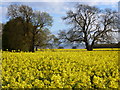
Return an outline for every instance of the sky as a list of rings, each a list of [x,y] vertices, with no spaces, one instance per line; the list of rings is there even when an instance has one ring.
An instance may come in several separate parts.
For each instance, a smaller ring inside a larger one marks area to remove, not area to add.
[[[7,7],[12,4],[22,4],[27,5],[33,8],[33,10],[38,10],[40,11],[49,13],[51,17],[52,15],[53,19],[53,25],[54,26],[50,27],[50,31],[54,34],[56,34],[60,31],[58,30],[65,30],[69,28],[70,28],[70,26],[66,24],[66,22],[62,20],[62,17],[66,16],[66,12],[69,10],[74,10],[74,8],[77,2],[78,3],[87,4],[91,6],[95,6],[101,9],[110,8],[116,10],[118,10],[118,1],[120,0],[104,0],[104,3],[103,0],[64,0],[66,1],[62,0],[2,0],[2,2],[0,2],[0,14],[2,17],[0,18],[0,22],[5,23],[8,21],[7,17],[6,13],[7,15]]]
[[[37,10],[42,12],[46,12],[50,14],[53,18],[53,23],[52,27],[49,28],[52,34],[57,35],[60,29],[61,30],[68,30],[71,26],[66,24],[66,22],[62,20],[62,17],[66,16],[66,12],[69,10],[74,10],[74,8],[76,4],[76,3],[85,4],[92,6],[95,6],[101,9],[109,8],[114,10],[118,11],[118,3],[120,0],[0,0],[0,22],[5,23],[8,21],[9,21],[7,17],[7,9],[9,5],[13,4],[17,4],[22,5],[20,4],[31,6],[33,10]],[[85,48],[83,44],[82,48]],[[117,35],[116,37],[118,37]],[[62,46],[64,46],[63,44]],[[69,46],[68,48],[70,48]]]

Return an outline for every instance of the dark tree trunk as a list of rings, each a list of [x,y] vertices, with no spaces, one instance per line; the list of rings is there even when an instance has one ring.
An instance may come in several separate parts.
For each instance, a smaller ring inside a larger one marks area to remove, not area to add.
[[[93,47],[92,46],[88,46],[87,49],[87,51],[93,51]]]
[[[32,52],[34,52],[35,40],[35,31],[33,29],[33,34],[31,42],[31,46],[29,51]]]
[[[89,45],[87,37],[87,33],[85,32],[84,31],[85,37],[84,38],[85,44],[87,51],[92,51],[93,49],[93,43],[90,45]]]
[[[37,45],[36,47],[36,51],[38,51]]]
[[[32,43],[31,48],[31,52],[34,52],[34,41],[35,43],[34,38],[34,34],[32,38],[32,42],[31,45]]]
[[[34,52],[34,42],[32,42],[31,51],[32,52]]]
[[[86,43],[86,47],[87,51],[92,51],[93,50],[93,46],[88,44],[89,43]]]

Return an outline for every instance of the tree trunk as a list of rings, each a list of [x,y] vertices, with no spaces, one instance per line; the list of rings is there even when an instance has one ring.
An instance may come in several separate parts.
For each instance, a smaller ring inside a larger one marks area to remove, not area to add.
[[[37,45],[36,47],[36,51],[38,51]]]
[[[88,44],[89,43],[86,43],[86,47],[87,51],[92,51],[93,50],[93,46]]]
[[[31,51],[34,52],[34,41],[32,42]]]
[[[34,35],[33,34],[32,41],[31,51],[34,52],[34,41],[35,43],[34,39]]]
[[[93,45],[89,45],[87,37],[87,33],[85,32],[84,31],[85,37],[84,36],[85,44],[87,51],[92,51],[93,49]]]
[[[34,45],[32,41],[32,44],[31,44],[29,52],[34,52]]]
[[[32,41],[31,42],[31,46],[29,51],[31,52],[35,52],[34,51],[35,39],[35,32],[33,31]]]
[[[93,47],[92,46],[88,46],[87,49],[87,51],[93,51]]]

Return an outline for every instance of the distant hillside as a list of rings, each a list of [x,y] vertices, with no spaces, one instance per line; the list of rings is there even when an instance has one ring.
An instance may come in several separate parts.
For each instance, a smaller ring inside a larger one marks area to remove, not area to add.
[[[120,41],[119,43],[115,44],[117,43],[107,44],[100,44],[94,45],[93,49],[94,48],[120,48]]]

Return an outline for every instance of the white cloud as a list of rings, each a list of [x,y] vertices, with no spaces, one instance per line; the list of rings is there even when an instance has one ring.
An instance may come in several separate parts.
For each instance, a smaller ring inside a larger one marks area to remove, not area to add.
[[[101,0],[74,0],[75,1],[71,3],[64,3],[68,1],[71,2],[69,1],[74,1],[72,0],[65,0],[67,1],[63,0],[38,0],[40,1],[36,0],[14,0],[14,2],[22,2],[19,4],[24,4],[28,5],[34,9],[35,10],[45,11],[52,15],[53,14],[59,14],[64,16],[66,12],[67,11],[71,9],[74,10],[74,7],[75,3],[73,3],[79,1],[81,4],[81,2],[85,4],[88,4],[92,6],[97,5],[95,6],[100,5],[109,5],[110,7],[117,8],[117,2],[120,0],[103,0],[105,1]],[[2,5],[3,10],[0,9],[0,13],[1,15],[5,15],[7,12],[7,6],[11,4],[13,0],[3,0],[1,1],[6,3],[0,3],[1,7]],[[37,1],[39,2],[36,2]]]
[[[45,2],[47,3],[43,2],[36,2],[38,3],[34,2],[29,3],[27,2],[22,2],[21,4],[27,5],[34,8],[32,9],[35,10],[45,11],[51,14],[65,14],[66,11],[72,8],[74,8],[69,5],[69,4],[61,2],[57,3],[58,2]]]
[[[115,5],[119,2],[115,1],[114,2],[104,1],[105,2],[101,1],[103,2],[89,2],[89,5],[93,5],[91,6],[98,5]],[[98,1],[99,1],[100,0],[98,0]]]
[[[0,0],[3,2],[118,2],[120,0],[103,0],[105,1],[101,0]]]

